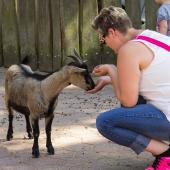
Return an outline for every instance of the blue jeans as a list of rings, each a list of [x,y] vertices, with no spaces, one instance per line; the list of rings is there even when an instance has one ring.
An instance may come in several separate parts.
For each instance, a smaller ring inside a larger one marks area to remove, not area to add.
[[[96,125],[98,130],[103,136],[112,141],[118,144],[129,147],[133,150],[138,154],[142,152],[147,147],[150,142],[151,139],[164,140],[170,141],[170,123],[167,119],[163,112],[162,112],[158,109],[152,105],[148,104],[139,104],[134,107],[130,108],[127,108],[123,107],[114,109],[103,113],[98,116],[96,121]]]

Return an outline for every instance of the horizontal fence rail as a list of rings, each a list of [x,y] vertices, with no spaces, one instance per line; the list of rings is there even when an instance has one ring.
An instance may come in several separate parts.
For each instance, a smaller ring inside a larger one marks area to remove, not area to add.
[[[90,67],[91,68],[98,64],[105,63],[115,63],[115,56],[111,50],[104,46],[100,45],[97,35],[91,27],[91,23],[94,18],[103,7],[107,7],[113,5],[125,8],[126,11],[132,20],[133,24],[135,28],[147,28],[155,30],[157,6],[153,0],[125,0],[125,4],[120,0],[0,0],[0,66],[8,67],[14,63],[18,63],[26,56],[30,56],[32,59],[31,65],[33,69],[47,72],[51,72],[60,69],[64,63],[67,55],[73,54],[73,50],[76,49],[84,59],[87,59]]]

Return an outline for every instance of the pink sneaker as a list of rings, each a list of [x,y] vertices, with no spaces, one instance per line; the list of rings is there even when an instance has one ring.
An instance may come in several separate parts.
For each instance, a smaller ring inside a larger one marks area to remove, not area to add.
[[[170,170],[170,157],[161,157],[159,158],[160,157],[156,158],[152,166],[150,166],[144,170]]]
[[[151,166],[150,166],[145,169],[146,170],[153,170],[155,169]]]

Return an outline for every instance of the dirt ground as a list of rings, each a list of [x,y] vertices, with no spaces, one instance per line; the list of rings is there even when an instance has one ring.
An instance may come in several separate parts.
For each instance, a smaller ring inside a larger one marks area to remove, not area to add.
[[[40,158],[36,159],[32,158],[31,151],[33,140],[28,140],[25,130],[25,121],[22,115],[17,113],[15,114],[14,123],[14,139],[11,141],[6,141],[6,135],[8,123],[7,115],[7,111],[4,104],[4,77],[5,69],[0,67],[0,170],[137,170],[143,170],[153,159],[150,154],[144,153],[138,156],[132,151],[126,147],[120,146],[109,141],[100,135],[96,129],[95,124],[95,119],[99,113],[108,110],[117,106],[117,102],[115,98],[111,87],[107,87],[97,94],[87,94],[82,90],[74,86],[69,86],[63,90],[59,97],[59,102],[56,108],[52,129],[52,140],[55,151],[55,155],[49,156],[46,151],[46,137],[44,129],[44,120],[40,120],[40,136],[39,140],[40,154]]]

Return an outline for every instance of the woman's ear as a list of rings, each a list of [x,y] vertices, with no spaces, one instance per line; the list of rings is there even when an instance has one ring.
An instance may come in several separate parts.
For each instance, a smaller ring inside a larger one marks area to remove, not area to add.
[[[110,36],[115,37],[116,35],[116,33],[114,29],[110,28],[108,30],[108,35],[112,35]]]
[[[109,33],[114,37],[116,37],[120,35],[120,32],[119,31],[115,29],[109,28],[108,30],[108,34]]]

